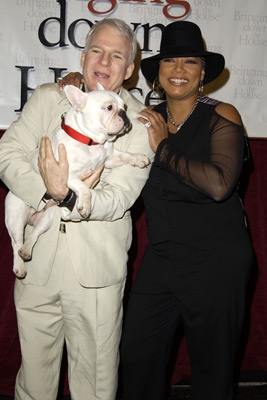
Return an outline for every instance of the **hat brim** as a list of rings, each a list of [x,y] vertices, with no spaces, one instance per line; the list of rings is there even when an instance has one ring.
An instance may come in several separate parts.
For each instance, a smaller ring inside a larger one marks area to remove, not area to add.
[[[141,63],[141,70],[143,74],[147,81],[151,83],[158,77],[159,71],[159,63],[161,59],[171,57],[169,58],[178,57],[204,57],[206,62],[205,71],[205,75],[204,79],[203,84],[208,84],[219,76],[222,72],[224,68],[225,64],[225,59],[221,54],[207,51],[192,54],[191,52],[181,50],[178,52],[176,51],[174,56],[174,52],[172,50],[172,54],[168,53],[163,55],[159,53],[159,54],[153,56],[142,60]]]

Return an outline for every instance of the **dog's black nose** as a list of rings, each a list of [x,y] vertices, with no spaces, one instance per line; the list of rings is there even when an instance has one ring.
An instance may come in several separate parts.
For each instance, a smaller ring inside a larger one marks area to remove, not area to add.
[[[118,113],[119,117],[121,117],[124,123],[125,130],[128,130],[130,128],[131,124],[131,123],[125,111],[126,110],[120,109]]]

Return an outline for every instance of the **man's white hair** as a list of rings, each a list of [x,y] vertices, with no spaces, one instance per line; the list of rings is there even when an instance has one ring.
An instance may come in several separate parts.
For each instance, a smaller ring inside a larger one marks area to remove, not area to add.
[[[122,36],[128,41],[132,48],[132,49],[129,60],[128,61],[130,65],[134,60],[136,55],[137,49],[137,40],[135,35],[133,31],[127,23],[126,23],[122,20],[114,18],[106,18],[102,20],[95,23],[87,34],[85,42],[85,46],[84,51],[87,52],[90,46],[91,41],[94,34],[104,27],[107,26],[114,28],[114,29],[118,34]]]

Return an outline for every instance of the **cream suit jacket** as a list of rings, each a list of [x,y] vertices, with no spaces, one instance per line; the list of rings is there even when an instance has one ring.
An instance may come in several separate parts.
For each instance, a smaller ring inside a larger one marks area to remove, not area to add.
[[[129,209],[138,197],[148,177],[150,167],[142,169],[128,165],[110,169],[105,169],[102,174],[100,182],[92,192],[92,211],[89,219],[85,220],[76,219],[66,221],[66,236],[71,255],[71,259],[78,280],[81,285],[87,287],[103,287],[115,284],[123,280],[126,276],[128,253],[132,239],[132,223]],[[44,204],[42,198],[46,190],[41,176],[34,171],[29,161],[29,156],[38,146],[42,136],[50,136],[60,125],[61,117],[68,109],[70,105],[63,91],[59,91],[57,84],[46,84],[38,87],[28,101],[19,117],[4,134],[0,142],[0,177],[9,189],[17,196],[30,205],[37,209],[41,209]],[[23,282],[27,284],[44,285],[49,277],[57,249],[58,238],[60,234],[59,227],[65,209],[56,208],[51,228],[40,236],[33,250],[32,260],[26,263],[28,273]],[[154,155],[149,146],[146,128],[136,119],[136,115],[143,105],[126,90],[122,89],[120,94],[127,105],[127,113],[132,123],[132,128],[130,132],[118,138],[114,144],[116,149],[123,151],[136,152],[146,154],[152,161]],[[26,232],[32,228],[27,225]]]

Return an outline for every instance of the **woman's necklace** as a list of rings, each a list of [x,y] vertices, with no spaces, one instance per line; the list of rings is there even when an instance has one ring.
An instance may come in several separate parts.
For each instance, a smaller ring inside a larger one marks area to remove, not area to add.
[[[200,99],[200,96],[198,96],[196,102],[193,107],[189,114],[186,117],[180,124],[177,124],[172,120],[168,106],[168,103],[166,106],[166,110],[167,116],[169,120],[177,129],[176,133],[177,133],[189,118],[195,110]]]

